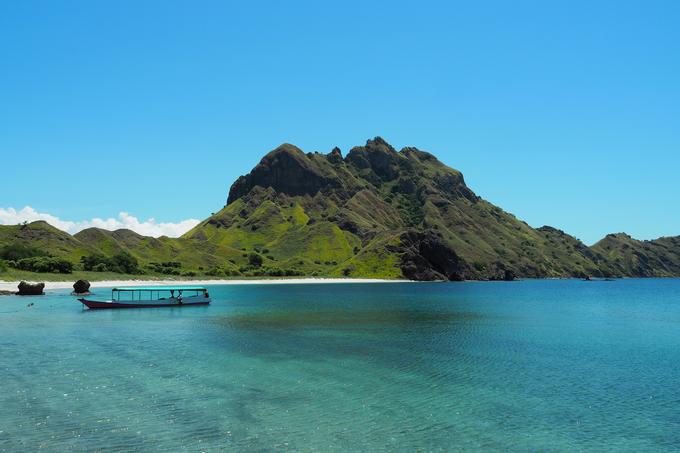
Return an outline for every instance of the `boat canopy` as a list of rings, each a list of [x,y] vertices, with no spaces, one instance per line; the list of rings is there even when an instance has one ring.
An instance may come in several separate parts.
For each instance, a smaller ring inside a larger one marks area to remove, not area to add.
[[[114,291],[206,291],[206,287],[194,286],[149,286],[147,287],[118,287],[111,289]]]

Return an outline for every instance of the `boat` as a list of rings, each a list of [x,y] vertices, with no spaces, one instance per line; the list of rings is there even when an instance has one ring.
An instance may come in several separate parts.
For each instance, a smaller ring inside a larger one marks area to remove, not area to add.
[[[122,287],[112,288],[111,300],[95,300],[84,298],[78,299],[82,304],[90,309],[148,308],[173,307],[178,307],[198,305],[208,305],[211,301],[209,293],[207,289],[203,287],[193,286],[151,286],[149,287]]]

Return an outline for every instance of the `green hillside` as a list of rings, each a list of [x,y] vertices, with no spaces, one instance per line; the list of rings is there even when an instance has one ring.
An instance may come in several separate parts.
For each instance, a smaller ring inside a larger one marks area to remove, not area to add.
[[[12,244],[19,244],[35,248],[46,252],[54,256],[60,257],[74,261],[78,261],[80,257],[87,254],[96,252],[96,249],[90,247],[67,233],[56,228],[43,221],[36,221],[28,224],[12,225],[0,225],[0,246]]]
[[[462,174],[438,161],[432,154],[410,147],[397,151],[379,137],[351,150],[344,158],[337,148],[327,154],[305,152],[287,143],[268,153],[252,171],[232,184],[225,206],[180,238],[148,238],[128,230],[109,231],[91,228],[71,236],[39,221],[23,226],[0,226],[0,246],[21,243],[73,262],[77,270],[82,257],[98,254],[108,258],[128,254],[138,262],[139,272],[180,275],[272,276],[291,275],[435,279],[496,279],[560,277],[680,276],[680,238],[663,238],[653,241],[637,241],[623,234],[609,235],[590,248],[561,230],[546,226],[536,229],[476,195],[466,184]]]
[[[659,238],[651,241],[638,241],[623,233],[608,235],[593,246],[592,250],[599,254],[602,260],[600,264],[608,274],[619,275],[632,275],[644,277],[668,277],[680,275],[680,236]]]

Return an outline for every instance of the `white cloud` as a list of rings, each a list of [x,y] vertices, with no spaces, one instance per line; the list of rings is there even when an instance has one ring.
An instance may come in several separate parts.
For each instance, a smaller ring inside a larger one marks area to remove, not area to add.
[[[176,223],[166,222],[157,222],[152,218],[142,221],[126,212],[120,212],[117,218],[110,218],[106,219],[94,218],[90,220],[78,221],[63,220],[50,214],[39,212],[29,206],[19,210],[12,208],[0,208],[0,224],[9,225],[17,224],[25,221],[30,222],[38,220],[43,220],[57,228],[72,234],[87,228],[94,227],[108,230],[129,229],[143,235],[155,237],[163,236],[176,237],[180,236],[198,224],[200,220],[194,219],[187,219]]]

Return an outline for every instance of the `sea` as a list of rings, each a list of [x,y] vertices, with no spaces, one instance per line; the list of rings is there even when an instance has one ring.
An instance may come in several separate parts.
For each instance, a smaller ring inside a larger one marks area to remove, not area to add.
[[[536,280],[504,282],[218,285],[209,287],[213,302],[208,306],[151,309],[87,310],[66,290],[53,290],[40,297],[0,296],[0,451],[366,451],[655,451],[680,451],[680,279],[627,279],[614,281]],[[97,298],[110,298],[110,288],[93,287]]]

